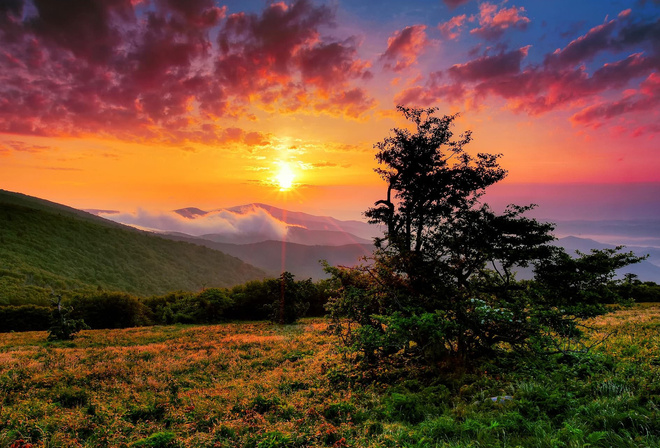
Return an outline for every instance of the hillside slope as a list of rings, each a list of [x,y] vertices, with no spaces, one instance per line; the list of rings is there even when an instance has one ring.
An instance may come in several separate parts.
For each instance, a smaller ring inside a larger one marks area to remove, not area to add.
[[[175,290],[198,290],[204,287],[227,287],[266,276],[264,272],[234,257],[209,248],[182,242],[176,242],[118,224],[75,209],[14,193],[0,191],[0,304],[42,302],[50,289],[94,289],[119,290],[143,295],[160,294]]]
[[[319,260],[325,260],[331,265],[354,266],[362,263],[362,258],[371,255],[373,248],[373,244],[349,244],[340,246],[320,245],[307,245],[278,241],[266,241],[248,244],[234,244],[211,241],[203,238],[197,238],[190,236],[169,234],[164,237],[179,241],[186,241],[212,248],[237,257],[264,270],[271,276],[277,276],[284,270],[291,272],[299,279],[311,278],[317,280],[330,277],[324,271]]]

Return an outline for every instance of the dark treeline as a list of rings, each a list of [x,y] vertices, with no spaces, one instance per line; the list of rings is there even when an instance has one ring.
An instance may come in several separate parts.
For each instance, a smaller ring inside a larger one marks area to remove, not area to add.
[[[163,295],[140,297],[126,293],[100,291],[75,295],[65,299],[63,305],[71,310],[70,317],[83,320],[91,329],[123,328],[141,326],[183,324],[213,324],[233,320],[271,320],[275,322],[291,323],[302,316],[321,316],[325,314],[324,306],[330,294],[329,282],[323,280],[313,283],[311,279],[296,281],[290,273],[285,273],[278,278],[251,281],[231,288],[208,288],[196,293],[180,291]],[[55,306],[27,305],[0,306],[0,332],[19,331],[39,331],[48,330]]]

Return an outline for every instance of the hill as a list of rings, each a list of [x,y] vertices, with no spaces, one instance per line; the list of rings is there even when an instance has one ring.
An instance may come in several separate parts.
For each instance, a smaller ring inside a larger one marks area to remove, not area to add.
[[[177,242],[115,223],[82,211],[36,198],[0,190],[0,304],[40,303],[46,300],[51,289],[64,290],[92,289],[117,290],[143,295],[160,294],[175,290],[198,290],[204,287],[227,287],[266,276],[265,272],[234,257],[209,248],[184,242]]]
[[[179,234],[169,234],[163,236],[178,241],[184,241],[212,248],[234,256],[265,271],[271,276],[277,276],[284,270],[293,273],[297,279],[311,278],[317,280],[329,277],[324,271],[320,261],[325,260],[331,265],[353,266],[360,263],[362,258],[371,254],[373,250],[373,244],[349,244],[340,246],[328,245],[307,245],[273,240],[247,244],[235,244],[220,242]]]

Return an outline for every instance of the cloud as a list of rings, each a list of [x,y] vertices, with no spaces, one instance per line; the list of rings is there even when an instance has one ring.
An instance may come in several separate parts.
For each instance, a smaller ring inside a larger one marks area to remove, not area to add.
[[[521,63],[528,54],[530,46],[526,46],[519,49],[507,52],[502,52],[494,56],[484,56],[471,61],[467,63],[454,65],[447,70],[450,76],[455,80],[464,82],[483,81],[489,79],[514,75],[520,72],[521,67]]]
[[[572,122],[578,124],[585,124],[596,127],[602,125],[604,120],[608,120],[626,114],[656,110],[660,104],[660,76],[656,73],[652,73],[640,86],[639,92],[625,97],[619,100],[608,102],[604,102],[584,108],[572,116]],[[641,127],[634,132],[641,133]]]
[[[443,0],[443,1],[446,5],[452,9],[453,9],[461,5],[468,3],[471,0]]]
[[[191,218],[187,218],[175,212],[154,212],[140,209],[132,213],[111,213],[99,212],[100,215],[113,221],[141,228],[164,231],[180,232],[195,236],[199,236],[207,234],[218,234],[237,237],[256,234],[263,235],[264,239],[282,239],[287,233],[287,224],[271,216],[266,210],[255,207],[237,212],[226,210],[217,210]]]
[[[426,37],[426,25],[413,25],[397,31],[393,35],[388,38],[388,43],[386,51],[381,55],[380,59],[386,61],[385,67],[396,72],[402,71],[415,63],[419,54],[430,44]]]
[[[36,153],[50,151],[54,149],[50,146],[29,144],[22,141],[11,140],[4,142],[4,150],[8,152],[12,151],[17,152]]]
[[[113,56],[122,42],[121,34],[116,23],[129,20],[134,17],[133,7],[130,0],[107,0],[103,1],[71,0],[63,3],[46,0],[32,0],[37,12],[36,17],[30,19],[26,25],[40,38],[60,48],[71,51],[77,58],[81,58],[92,63],[103,63],[109,61]]]
[[[450,40],[454,40],[459,37],[466,22],[471,21],[464,13],[463,15],[452,17],[449,21],[439,24],[438,28],[441,34],[445,39]]]
[[[337,85],[345,85],[350,79],[368,77],[368,70],[369,64],[356,59],[357,52],[355,39],[348,39],[343,42],[335,42],[327,44],[318,44],[313,47],[301,50],[297,57],[303,82],[307,85],[315,86],[322,92],[327,92]]]
[[[487,2],[479,4],[479,9],[478,22],[481,27],[470,30],[470,33],[477,35],[487,40],[497,40],[509,29],[514,29],[525,30],[531,19],[524,16],[525,11],[524,7],[517,8],[513,6],[509,8],[504,8],[498,9],[498,6]]]
[[[611,36],[616,26],[616,21],[612,20],[606,23],[590,29],[588,33],[572,41],[565,47],[556,51],[545,58],[545,64],[551,66],[561,68],[568,67],[591,60],[597,54],[610,46]]]
[[[653,89],[655,77],[660,67],[660,20],[649,22],[635,20],[627,9],[613,19],[588,31],[585,35],[571,41],[566,46],[546,55],[539,64],[524,64],[533,48],[529,46],[493,53],[493,48],[487,48],[483,54],[465,63],[453,65],[446,70],[430,73],[422,83],[406,87],[395,96],[395,102],[402,104],[433,105],[439,102],[477,104],[489,97],[504,98],[507,109],[536,116],[557,109],[575,110],[572,120],[573,124],[592,125],[598,120],[631,114],[640,110],[653,110],[657,100]],[[603,52],[618,55],[619,59],[589,68],[590,64]],[[643,78],[647,78],[637,94],[631,96],[628,92]],[[632,49],[638,52],[621,57],[621,53]],[[598,102],[594,105],[585,109],[586,101]],[[609,97],[609,101],[603,101],[601,97]],[[644,129],[655,129],[646,125]]]
[[[364,113],[376,106],[376,101],[368,95],[364,89],[358,88],[353,89],[341,91],[330,96],[328,100],[317,103],[315,106],[316,111],[325,112],[337,116],[344,116],[356,119],[360,118]]]
[[[74,0],[61,4],[45,0],[36,0],[27,7],[24,1],[14,0],[0,5],[0,132],[26,135],[79,137],[93,135],[146,143],[187,146],[191,143],[214,144],[225,141],[241,142],[250,145],[264,144],[268,138],[246,128],[243,139],[231,139],[231,132],[218,125],[219,119],[245,117],[250,107],[270,108],[275,111],[289,109],[304,113],[338,113],[345,109],[354,116],[374,102],[365,96],[367,91],[355,84],[370,80],[369,62],[360,60],[358,54],[359,41],[354,38],[335,39],[320,33],[334,25],[334,10],[305,0],[267,5],[260,13],[238,13],[227,16],[227,9],[210,0],[154,0],[147,2],[131,0]],[[351,92],[361,88],[364,95],[337,96],[337,92]],[[357,103],[347,104],[347,98],[354,98]],[[344,107],[330,107],[340,101]]]

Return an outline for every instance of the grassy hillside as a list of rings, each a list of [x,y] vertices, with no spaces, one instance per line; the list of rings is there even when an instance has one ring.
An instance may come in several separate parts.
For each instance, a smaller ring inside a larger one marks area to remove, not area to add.
[[[140,447],[189,448],[214,447],[292,448],[315,447],[463,447],[660,447],[660,349],[659,306],[620,311],[591,321],[594,339],[617,332],[589,353],[541,357],[523,362],[512,357],[466,370],[451,365],[419,370],[383,365],[376,371],[361,371],[342,357],[323,320],[307,320],[296,326],[278,326],[262,323],[207,326],[182,326],[85,331],[73,342],[46,343],[46,332],[0,334],[0,447]]]
[[[233,257],[212,249],[183,242],[175,242],[117,224],[74,209],[21,195],[0,191],[0,304],[41,303],[47,300],[50,289],[90,289],[119,290],[143,295],[160,294],[175,290],[198,290],[203,287],[225,287],[264,277],[264,272]]]

